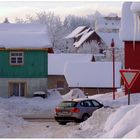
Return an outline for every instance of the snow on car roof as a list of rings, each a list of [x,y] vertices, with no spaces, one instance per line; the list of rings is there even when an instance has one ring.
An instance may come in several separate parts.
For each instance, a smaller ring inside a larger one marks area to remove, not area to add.
[[[66,99],[61,102],[77,102],[87,100],[93,100],[88,98],[84,97],[86,98],[81,98],[69,99],[66,100]]]
[[[0,47],[5,48],[47,48],[52,47],[49,36],[47,28],[45,25],[37,24],[19,24],[3,23],[4,24],[0,24]]]

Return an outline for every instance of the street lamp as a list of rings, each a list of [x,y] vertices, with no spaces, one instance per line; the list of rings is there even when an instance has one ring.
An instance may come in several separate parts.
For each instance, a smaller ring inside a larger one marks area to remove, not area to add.
[[[115,47],[114,49],[115,45],[113,37],[111,42],[112,54],[112,58],[113,70],[112,68],[113,72],[113,88],[112,86],[113,90],[113,100],[115,100]]]

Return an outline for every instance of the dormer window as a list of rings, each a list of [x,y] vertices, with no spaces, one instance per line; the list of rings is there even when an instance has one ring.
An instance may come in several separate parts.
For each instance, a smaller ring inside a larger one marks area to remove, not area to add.
[[[23,65],[24,63],[24,53],[22,52],[14,52],[16,51],[12,52],[14,51],[10,52],[10,65]]]

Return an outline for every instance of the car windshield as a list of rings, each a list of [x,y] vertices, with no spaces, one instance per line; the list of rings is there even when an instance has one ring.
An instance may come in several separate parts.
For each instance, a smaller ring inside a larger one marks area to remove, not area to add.
[[[71,101],[65,101],[61,103],[60,102],[59,107],[64,107],[68,108],[75,107],[77,104],[77,102]]]

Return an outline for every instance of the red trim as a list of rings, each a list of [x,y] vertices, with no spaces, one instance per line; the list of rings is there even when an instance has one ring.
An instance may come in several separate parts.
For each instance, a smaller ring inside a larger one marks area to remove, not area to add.
[[[124,69],[120,70],[120,71],[122,78],[124,81],[128,89],[130,89],[134,83],[135,81],[138,77],[140,73],[140,70],[132,69],[134,70],[128,69]],[[124,77],[124,73],[136,73],[136,74],[133,78],[131,82],[129,84],[125,76]]]

